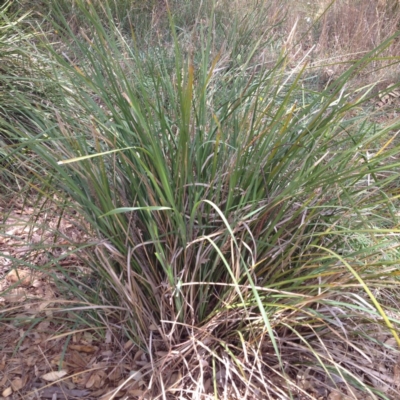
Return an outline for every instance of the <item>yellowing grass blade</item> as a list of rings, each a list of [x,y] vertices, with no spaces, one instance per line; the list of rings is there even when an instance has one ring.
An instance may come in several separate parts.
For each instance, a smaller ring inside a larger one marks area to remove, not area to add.
[[[84,160],[93,158],[118,152],[130,149],[133,149],[137,147],[135,146],[131,146],[133,147],[128,147],[120,149],[116,149],[100,153],[96,153],[96,154],[82,156],[60,161],[57,162],[58,165],[63,165],[72,163]]]
[[[381,306],[376,298],[360,276],[341,256],[337,254],[333,251],[327,248],[320,246],[315,245],[311,246],[316,248],[324,250],[332,255],[342,262],[359,282],[361,284],[365,291],[369,296],[372,302],[376,308],[383,319],[386,325],[390,330],[394,337],[399,348],[400,348],[400,339],[393,325],[390,321],[385,312]]]

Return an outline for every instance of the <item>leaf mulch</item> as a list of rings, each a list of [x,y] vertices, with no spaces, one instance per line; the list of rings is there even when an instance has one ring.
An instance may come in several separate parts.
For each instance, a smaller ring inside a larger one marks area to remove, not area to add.
[[[80,323],[76,313],[69,311],[61,312],[68,306],[82,306],[82,302],[60,291],[59,283],[68,278],[60,271],[69,271],[72,277],[84,272],[85,268],[78,254],[74,252],[71,243],[83,243],[89,239],[67,218],[60,219],[51,209],[32,224],[34,208],[14,204],[11,211],[3,205],[0,209],[0,258],[0,399],[102,399],[121,398],[146,399],[146,384],[137,371],[149,362],[146,355],[129,341],[123,341],[103,325],[98,329],[88,324]],[[51,259],[57,259],[57,265],[52,265]],[[55,239],[54,231],[62,234]],[[121,390],[115,395],[115,389],[121,386]]]
[[[151,385],[152,359],[124,336],[118,323],[109,324],[90,320],[90,313],[84,315],[76,310],[83,305],[82,300],[61,288],[66,287],[70,278],[78,281],[88,274],[79,251],[75,251],[79,244],[90,242],[90,237],[74,221],[77,216],[64,214],[62,218],[52,206],[42,211],[40,217],[34,216],[34,207],[18,204],[0,204],[0,299],[0,399],[69,399],[96,399],[105,400],[118,399],[151,400],[155,398],[148,389]],[[316,384],[317,380],[305,370],[297,375],[297,384],[303,394],[293,398],[297,400],[348,400],[352,399],[373,400],[361,396],[351,397],[333,389],[328,390]],[[394,386],[400,387],[400,357],[399,362],[388,369],[383,365],[377,367],[377,374],[386,374]],[[180,378],[176,371],[166,371],[166,384],[173,385]],[[162,399],[187,399],[182,396],[173,397],[169,395],[155,397]],[[209,395],[200,399],[214,399],[212,384]],[[231,400],[239,398],[232,395],[224,398]],[[97,304],[87,304],[88,311]],[[86,322],[82,318],[89,318]]]

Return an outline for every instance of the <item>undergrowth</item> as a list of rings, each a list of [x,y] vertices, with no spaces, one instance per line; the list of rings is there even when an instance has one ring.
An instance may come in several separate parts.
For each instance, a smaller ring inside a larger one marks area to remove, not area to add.
[[[397,362],[399,317],[396,312],[398,279],[398,195],[393,190],[398,174],[398,145],[393,141],[398,122],[375,128],[360,111],[369,94],[349,90],[347,83],[375,62],[398,36],[389,38],[356,60],[322,92],[307,91],[301,83],[306,68],[301,62],[292,68],[284,50],[268,68],[254,56],[276,45],[275,29],[265,30],[255,42],[245,19],[228,28],[222,41],[214,36],[221,26],[212,6],[207,21],[197,18],[187,36],[182,36],[173,11],[168,13],[171,45],[140,46],[132,24],[129,33],[114,20],[113,8],[104,3],[100,11],[90,3],[75,1],[79,16],[90,30],[77,32],[62,7],[53,3],[52,11],[57,17],[52,27],[60,42],[55,42],[37,27],[35,39],[21,39],[28,50],[20,53],[29,67],[16,77],[8,72],[2,78],[2,87],[11,88],[17,107],[4,107],[0,118],[2,129],[13,142],[3,149],[3,174],[11,174],[8,161],[16,158],[28,171],[15,173],[42,201],[55,201],[65,214],[74,209],[77,221],[92,239],[80,248],[82,259],[91,270],[94,281],[85,284],[86,292],[70,277],[62,281],[76,297],[99,303],[98,318],[112,330],[116,321],[125,321],[119,334],[127,336],[152,357],[151,365],[142,369],[149,398],[253,398],[284,399],[315,396],[315,388],[346,394],[352,398],[396,398],[398,391],[393,382],[371,366],[379,356],[393,369]],[[30,79],[31,91],[24,91],[19,79]],[[57,259],[53,264],[64,277],[69,275]],[[102,316],[102,306],[115,307],[112,315]],[[60,43],[69,43],[75,58],[65,52]],[[180,372],[172,384],[167,377],[171,370]],[[307,387],[302,381],[305,370],[313,383]],[[395,338],[390,350],[384,339]],[[240,33],[243,28],[248,34],[246,41]],[[153,339],[161,343],[155,352]]]

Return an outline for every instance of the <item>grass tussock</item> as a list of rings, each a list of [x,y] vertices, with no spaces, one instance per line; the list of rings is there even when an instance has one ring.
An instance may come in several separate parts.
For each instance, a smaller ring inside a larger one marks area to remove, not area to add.
[[[18,178],[44,202],[55,201],[64,215],[75,213],[76,221],[91,239],[79,248],[92,282],[79,286],[57,259],[50,265],[67,278],[62,282],[76,297],[113,308],[113,313],[98,311],[98,321],[121,336],[128,337],[152,360],[141,369],[148,399],[258,398],[279,399],[343,396],[350,398],[395,399],[399,392],[391,375],[383,373],[374,364],[383,359],[388,371],[395,371],[400,340],[398,333],[398,168],[397,120],[385,126],[373,125],[362,111],[369,94],[347,88],[350,80],[362,74],[396,43],[397,35],[387,38],[393,28],[381,33],[384,40],[361,49],[364,53],[340,74],[325,91],[307,91],[301,82],[306,71],[302,61],[291,68],[289,40],[270,66],[259,57],[282,45],[278,34],[284,9],[272,4],[259,9],[248,6],[248,13],[228,25],[218,5],[205,3],[195,13],[191,2],[174,12],[173,4],[167,5],[168,37],[152,37],[151,46],[141,43],[134,23],[129,18],[121,25],[113,2],[101,4],[73,1],[74,10],[65,11],[66,3],[48,2],[53,16],[51,33],[38,30],[50,25],[34,25],[37,36],[20,38],[29,51],[21,55],[29,67],[17,76],[28,79],[35,89],[26,92],[9,72],[2,78],[20,107],[3,107],[0,123],[12,144],[5,148],[1,172]],[[346,33],[346,20],[337,25],[340,7],[354,7],[345,1],[332,5],[334,13],[321,15],[312,29],[320,29],[319,45],[338,51],[338,44],[329,43],[339,29]],[[11,174],[8,162],[12,158],[29,170]],[[144,11],[154,23],[157,5],[153,3]],[[257,30],[268,16],[273,24],[261,32]],[[69,13],[84,21],[84,27],[72,22]],[[133,383],[129,379],[120,385],[119,391]],[[355,38],[366,25],[348,35]],[[245,5],[237,1],[233,11]],[[365,6],[366,17],[373,12]]]

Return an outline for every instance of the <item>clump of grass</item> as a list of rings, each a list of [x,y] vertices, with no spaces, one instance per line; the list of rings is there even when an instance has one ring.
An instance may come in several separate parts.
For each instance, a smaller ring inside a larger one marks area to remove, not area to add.
[[[21,105],[17,98],[19,94],[29,97],[34,98],[35,94],[32,91],[32,82],[35,78],[34,73],[31,74],[29,57],[24,48],[21,48],[20,44],[32,39],[34,34],[21,27],[28,14],[23,14],[11,11],[11,3],[6,3],[0,7],[0,53],[2,62],[0,68],[0,114],[1,118],[0,123],[0,167],[1,179],[0,188],[2,193],[6,196],[6,192],[11,190],[16,182],[18,182],[18,174],[23,171],[23,161],[15,155],[23,151],[24,145],[13,134],[12,126],[16,120],[23,120],[25,117],[21,109]],[[38,84],[36,95],[40,91]],[[24,120],[28,123],[27,119]]]
[[[21,103],[30,125],[20,122],[8,128],[36,155],[30,165],[43,195],[57,193],[67,208],[74,208],[89,226],[96,243],[87,250],[85,260],[102,282],[102,299],[123,308],[124,332],[151,356],[151,368],[143,367],[151,398],[196,398],[292,398],[300,394],[312,399],[317,390],[338,391],[354,397],[361,392],[374,398],[391,396],[392,387],[381,393],[391,380],[362,367],[372,360],[368,349],[379,341],[370,330],[377,329],[400,345],[397,316],[387,312],[394,307],[381,293],[395,294],[398,258],[388,260],[381,256],[385,247],[397,248],[398,221],[393,212],[398,198],[389,192],[399,164],[391,158],[398,150],[387,133],[398,124],[375,131],[360,118],[347,119],[350,111],[361,106],[363,98],[352,100],[344,85],[377,57],[391,41],[387,41],[357,61],[322,94],[306,93],[300,88],[301,73],[288,73],[283,55],[270,70],[254,66],[252,55],[269,45],[268,41],[242,43],[246,59],[229,71],[220,67],[224,61],[213,51],[215,20],[211,10],[208,27],[200,27],[198,39],[201,52],[194,54],[181,46],[171,14],[170,20],[174,49],[141,48],[134,38],[122,34],[106,6],[107,24],[92,5],[77,1],[81,17],[93,28],[91,38],[75,34],[60,10],[58,15],[60,35],[68,36],[80,53],[79,64],[68,61],[49,43],[41,43],[53,72],[42,78],[59,92],[40,108],[28,102]],[[373,244],[361,249],[346,245],[346,240],[365,237]],[[307,372],[312,383],[307,386],[301,377]],[[396,356],[387,356],[386,363],[394,365]],[[365,157],[366,152],[374,152],[374,158]],[[384,355],[383,343],[376,352]],[[230,31],[232,39],[239,31]],[[171,370],[179,377],[171,379]]]

